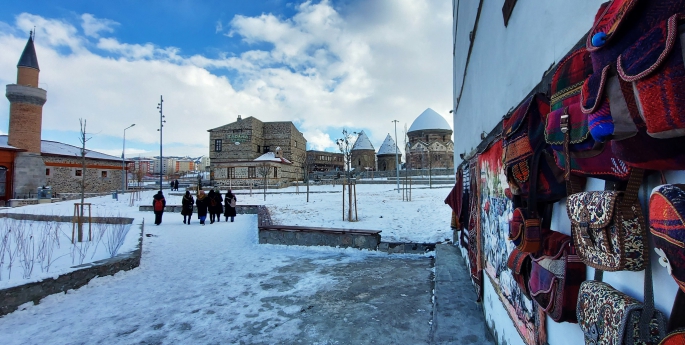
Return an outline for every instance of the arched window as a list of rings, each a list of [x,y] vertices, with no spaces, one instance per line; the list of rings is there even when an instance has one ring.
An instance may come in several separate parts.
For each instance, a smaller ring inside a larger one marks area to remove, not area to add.
[[[7,167],[3,166],[0,166],[0,198],[4,198],[6,195],[7,171],[8,171]]]

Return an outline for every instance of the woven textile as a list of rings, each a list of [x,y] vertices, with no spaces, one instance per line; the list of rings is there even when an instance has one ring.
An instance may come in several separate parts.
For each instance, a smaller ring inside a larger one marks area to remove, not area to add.
[[[567,212],[572,225],[572,233],[574,242],[578,255],[587,266],[607,271],[617,271],[624,270],[639,271],[644,269],[644,259],[647,248],[644,243],[646,232],[644,220],[639,203],[635,201],[630,205],[625,205],[624,198],[624,192],[608,191],[596,191],[573,194],[567,198]]]
[[[640,339],[639,328],[639,320],[644,307],[641,302],[615,289],[606,283],[594,281],[584,281],[580,287],[577,309],[578,322],[584,334],[586,344],[618,345],[629,344],[657,345],[665,335],[665,316],[657,310],[653,316],[650,323],[648,341],[644,342]]]
[[[685,191],[679,185],[662,185],[653,190],[650,200],[650,231],[654,235],[655,247],[662,251],[663,256],[660,259],[661,263],[667,266],[671,275],[679,286],[685,293]]]
[[[512,270],[512,274],[516,282],[523,293],[530,299],[530,296],[528,286],[528,282],[530,274],[530,268],[531,260],[529,254],[521,251],[514,247],[507,261],[507,267]]]
[[[674,332],[666,336],[659,345],[685,345],[685,330],[682,330]]]
[[[637,2],[637,0],[615,0],[602,5],[599,12],[597,13],[593,27],[588,36],[586,44],[589,50],[597,50],[608,41],[610,41],[613,35],[624,21],[626,17]],[[603,39],[599,41],[602,44],[593,43],[593,39],[597,34],[604,35]]]
[[[552,111],[579,102],[580,91],[587,76],[592,74],[592,67],[590,55],[584,46],[580,48],[570,53],[559,62],[556,70],[552,78],[550,89],[551,95],[550,106]]]

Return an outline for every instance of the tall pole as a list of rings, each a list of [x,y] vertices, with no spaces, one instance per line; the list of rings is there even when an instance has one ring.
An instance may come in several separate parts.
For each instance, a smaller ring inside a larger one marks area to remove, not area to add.
[[[125,136],[126,130],[136,125],[132,123],[132,125],[124,129],[123,134],[123,138],[122,159],[122,192],[126,191],[127,188],[126,183],[126,172],[125,165],[126,167],[125,160]]]
[[[396,127],[398,120],[393,120],[395,127],[395,141],[394,146],[395,144],[396,162],[396,170],[397,176],[396,174],[397,180],[397,192],[400,193],[399,180],[399,160],[398,155],[397,138],[397,134]]]
[[[163,123],[165,123],[163,112],[163,98],[164,97],[160,96],[160,103],[158,103],[158,107],[160,115],[160,127],[158,130],[160,133],[160,162],[159,160],[160,166],[160,192],[163,188],[163,161],[162,140],[163,138],[162,133]]]

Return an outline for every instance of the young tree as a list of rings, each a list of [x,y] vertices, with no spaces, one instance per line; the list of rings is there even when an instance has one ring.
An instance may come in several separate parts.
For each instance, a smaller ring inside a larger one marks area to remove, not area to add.
[[[80,179],[81,195],[80,211],[80,215],[78,219],[78,241],[81,242],[83,241],[83,230],[84,208],[85,191],[86,177],[86,155],[88,151],[86,149],[86,142],[93,138],[86,138],[86,119],[79,119],[80,125],[80,135],[79,140],[82,145],[81,151],[80,151],[82,163],[82,174]]]
[[[337,144],[340,151],[343,155],[344,160],[347,166],[347,175],[348,197],[348,221],[352,221],[353,209],[352,211],[353,203],[352,186],[350,182],[351,173],[351,151],[355,141],[357,133],[355,132],[349,133],[346,128],[343,128],[342,135],[343,133],[343,137],[336,140],[336,144]],[[356,206],[356,199],[354,203]]]
[[[261,162],[257,167],[256,171],[257,175],[263,178],[263,186],[264,200],[266,200],[266,194],[268,181],[268,177],[271,173],[272,168],[271,167],[268,162]]]
[[[309,202],[309,173],[312,169],[314,165],[315,160],[315,156],[313,155],[307,155],[305,161],[305,167],[304,172],[305,170],[305,175],[304,177],[306,181],[307,185],[307,202]]]

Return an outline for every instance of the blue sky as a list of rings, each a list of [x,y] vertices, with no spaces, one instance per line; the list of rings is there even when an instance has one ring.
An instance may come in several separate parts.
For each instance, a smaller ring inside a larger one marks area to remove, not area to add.
[[[333,143],[344,127],[354,131],[365,130],[377,150],[387,134],[394,131],[392,120],[398,119],[399,143],[403,142],[403,128],[429,106],[447,118],[451,103],[451,3],[436,0],[253,1],[4,1],[0,16],[0,82],[7,84],[15,82],[16,65],[30,30],[36,25],[36,48],[41,69],[41,86],[49,92],[43,115],[43,138],[78,145],[78,118],[86,118],[91,138],[87,147],[117,156],[121,154],[123,129],[133,123],[137,125],[126,131],[126,156],[147,156],[157,154],[159,145],[159,117],[155,108],[161,94],[165,99],[164,154],[198,156],[208,153],[208,130],[234,121],[238,115],[255,117],[263,121],[293,121],[304,134],[310,149],[337,150]],[[7,131],[9,102],[3,98],[0,104],[0,131]]]

